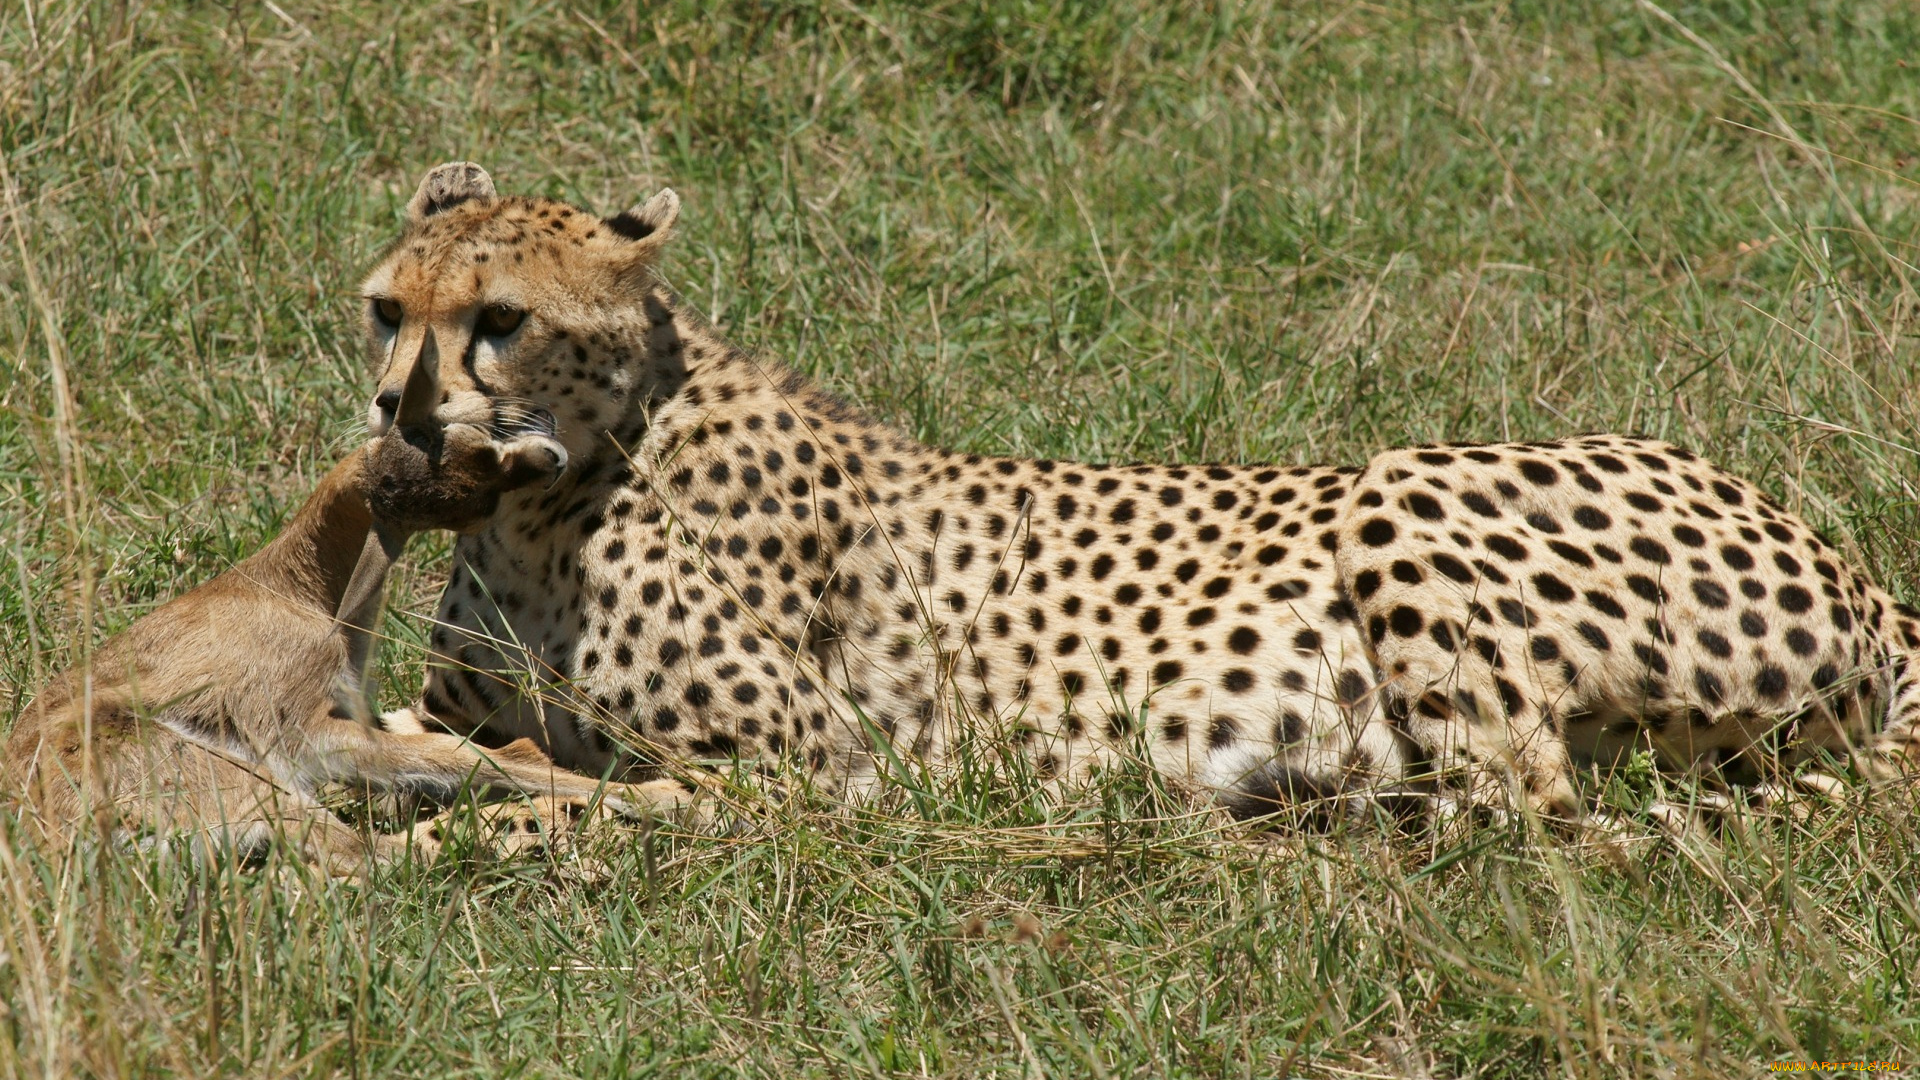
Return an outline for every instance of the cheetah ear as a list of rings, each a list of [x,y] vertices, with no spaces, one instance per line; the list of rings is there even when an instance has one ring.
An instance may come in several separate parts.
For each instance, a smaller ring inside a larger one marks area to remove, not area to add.
[[[458,161],[437,165],[425,175],[407,207],[407,217],[410,224],[415,224],[471,199],[495,197],[496,191],[492,180],[483,168],[472,162]]]
[[[606,220],[607,226],[615,233],[631,241],[646,241],[649,247],[656,247],[669,237],[680,210],[680,199],[672,189],[664,188],[646,202]]]

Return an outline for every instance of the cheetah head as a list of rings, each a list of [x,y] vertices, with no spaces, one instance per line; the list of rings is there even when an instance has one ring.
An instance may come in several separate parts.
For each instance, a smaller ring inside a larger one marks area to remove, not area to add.
[[[498,196],[487,172],[470,162],[454,162],[431,169],[407,205],[404,231],[364,282],[367,361],[379,383],[367,415],[370,432],[377,437],[392,427],[402,392],[430,334],[438,341],[440,400],[433,417],[440,423],[480,425],[504,436],[529,432],[555,436],[575,459],[605,446],[605,432],[647,393],[643,350],[629,346],[645,333],[654,265],[678,215],[679,198],[668,189],[630,210],[605,219],[553,199]]]

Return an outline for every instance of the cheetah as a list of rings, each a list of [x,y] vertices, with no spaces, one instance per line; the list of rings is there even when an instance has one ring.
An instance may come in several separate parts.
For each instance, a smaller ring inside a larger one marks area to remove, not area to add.
[[[794,763],[829,787],[857,795],[899,761],[952,762],[973,746],[1010,750],[1055,786],[1133,761],[1242,817],[1294,809],[1421,805],[1468,762],[1474,802],[1503,803],[1510,772],[1540,809],[1579,818],[1569,741],[1594,757],[1649,738],[1678,763],[1763,743],[1799,756],[1861,743],[1875,716],[1907,731],[1912,620],[1758,491],[1679,450],[1606,436],[1538,447],[1392,450],[1364,467],[1111,465],[965,455],[917,443],[862,415],[787,367],[736,350],[677,299],[655,270],[681,209],[670,190],[607,219],[555,200],[500,196],[481,167],[461,161],[429,171],[407,206],[402,234],[364,282],[371,432],[385,431],[429,331],[447,343],[441,422],[486,425],[531,414],[551,423],[573,462],[552,490],[509,493],[491,523],[458,542],[418,709],[424,722],[495,744],[526,737],[575,770],[641,777],[662,762]],[[1683,518],[1709,548],[1662,536],[1666,574],[1646,572],[1662,517]],[[1839,604],[1824,630],[1790,607],[1803,594]],[[1736,544],[1778,581],[1739,571]],[[1522,568],[1509,554],[1525,550],[1559,569]],[[1807,577],[1790,584],[1783,552]],[[1583,602],[1614,623],[1574,615]]]
[[[1820,758],[1851,760],[1872,775],[1912,759],[1920,700],[1920,611],[1894,600],[1853,568],[1810,527],[1762,491],[1680,447],[1642,438],[1595,435],[1526,444],[1433,446],[1387,451],[1370,460],[1341,511],[1336,562],[1382,679],[1382,706],[1440,772],[1469,775],[1469,783],[1499,788],[1511,777],[1535,808],[1566,818],[1581,814],[1570,766],[1644,748],[1677,769],[1704,764],[1731,780]],[[1502,793],[1482,790],[1472,801],[1497,804]]]
[[[305,858],[332,874],[356,874],[369,856],[388,858],[416,844],[430,849],[440,826],[426,822],[416,834],[364,834],[333,817],[320,802],[320,789],[334,782],[448,798],[470,784],[515,789],[540,801],[509,812],[539,817],[515,824],[570,823],[604,794],[643,803],[655,792],[617,788],[557,769],[529,743],[485,754],[447,734],[386,732],[355,717],[366,713],[364,677],[386,572],[410,534],[429,528],[471,529],[491,513],[502,492],[548,479],[566,462],[559,445],[538,432],[497,439],[483,428],[431,426],[437,364],[416,370],[391,433],[357,450],[327,474],[284,531],[260,552],[137,621],[94,653],[89,674],[68,673],[37,695],[11,733],[5,753],[9,792],[24,799],[30,821],[58,847],[98,826],[115,839],[253,856],[282,833],[298,841]],[[510,846],[528,847],[523,829]]]
[[[421,720],[494,745],[529,738],[562,765],[585,773],[641,776],[664,760],[790,765],[824,788],[852,797],[872,789],[894,762],[952,762],[969,747],[1006,756],[1056,788],[1123,763],[1146,763],[1175,786],[1249,816],[1343,792],[1375,792],[1407,775],[1407,742],[1376,714],[1373,668],[1333,561],[1340,512],[1356,470],[1326,467],[1109,465],[986,457],[923,446],[864,416],[788,368],[734,349],[669,290],[654,269],[680,212],[671,190],[607,219],[551,199],[500,196],[479,166],[457,162],[429,172],[408,204],[403,234],[365,281],[368,362],[379,383],[368,412],[371,431],[384,432],[429,333],[444,344],[442,422],[484,425],[532,414],[551,421],[572,462],[554,488],[507,493],[495,518],[458,541],[419,707]]]

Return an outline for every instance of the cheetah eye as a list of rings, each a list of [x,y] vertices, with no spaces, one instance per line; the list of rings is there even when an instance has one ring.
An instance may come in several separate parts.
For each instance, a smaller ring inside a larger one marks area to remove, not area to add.
[[[381,325],[389,329],[397,328],[404,316],[404,309],[398,301],[385,297],[378,297],[372,299],[371,308],[375,318]]]
[[[482,334],[493,337],[503,337],[512,333],[519,328],[525,317],[525,311],[503,304],[494,304],[482,309],[477,320],[477,330]]]

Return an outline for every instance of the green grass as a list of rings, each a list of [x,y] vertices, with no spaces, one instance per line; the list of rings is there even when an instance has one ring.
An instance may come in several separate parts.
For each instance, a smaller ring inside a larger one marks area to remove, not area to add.
[[[559,195],[611,213],[670,183],[687,204],[666,273],[741,344],[788,359],[917,437],[975,451],[1107,459],[1349,461],[1406,440],[1527,438],[1609,428],[1687,442],[1761,482],[1904,596],[1920,592],[1916,243],[1920,237],[1920,11],[1897,0],[1637,4],[958,1],[868,7],[814,0],[718,4],[25,3],[0,7],[0,148],[11,187],[0,224],[0,725],[48,670],[264,541],[354,434],[365,398],[353,291],[425,168],[456,156],[483,161],[505,189]],[[617,837],[601,883],[531,865],[454,864],[326,888],[281,865],[256,873],[162,865],[126,853],[60,868],[0,843],[0,1070],[11,1076],[790,1076],[1757,1075],[1774,1059],[1893,1059],[1920,1066],[1920,845],[1909,793],[1859,793],[1804,820],[1759,819],[1712,849],[1642,844],[1628,870],[1500,828],[1433,839],[1247,839],[1128,777],[1061,808],[966,775],[897,812],[845,814],[803,799],[733,837]],[[419,685],[421,624],[441,581],[445,544],[422,543],[394,592],[391,694]]]

